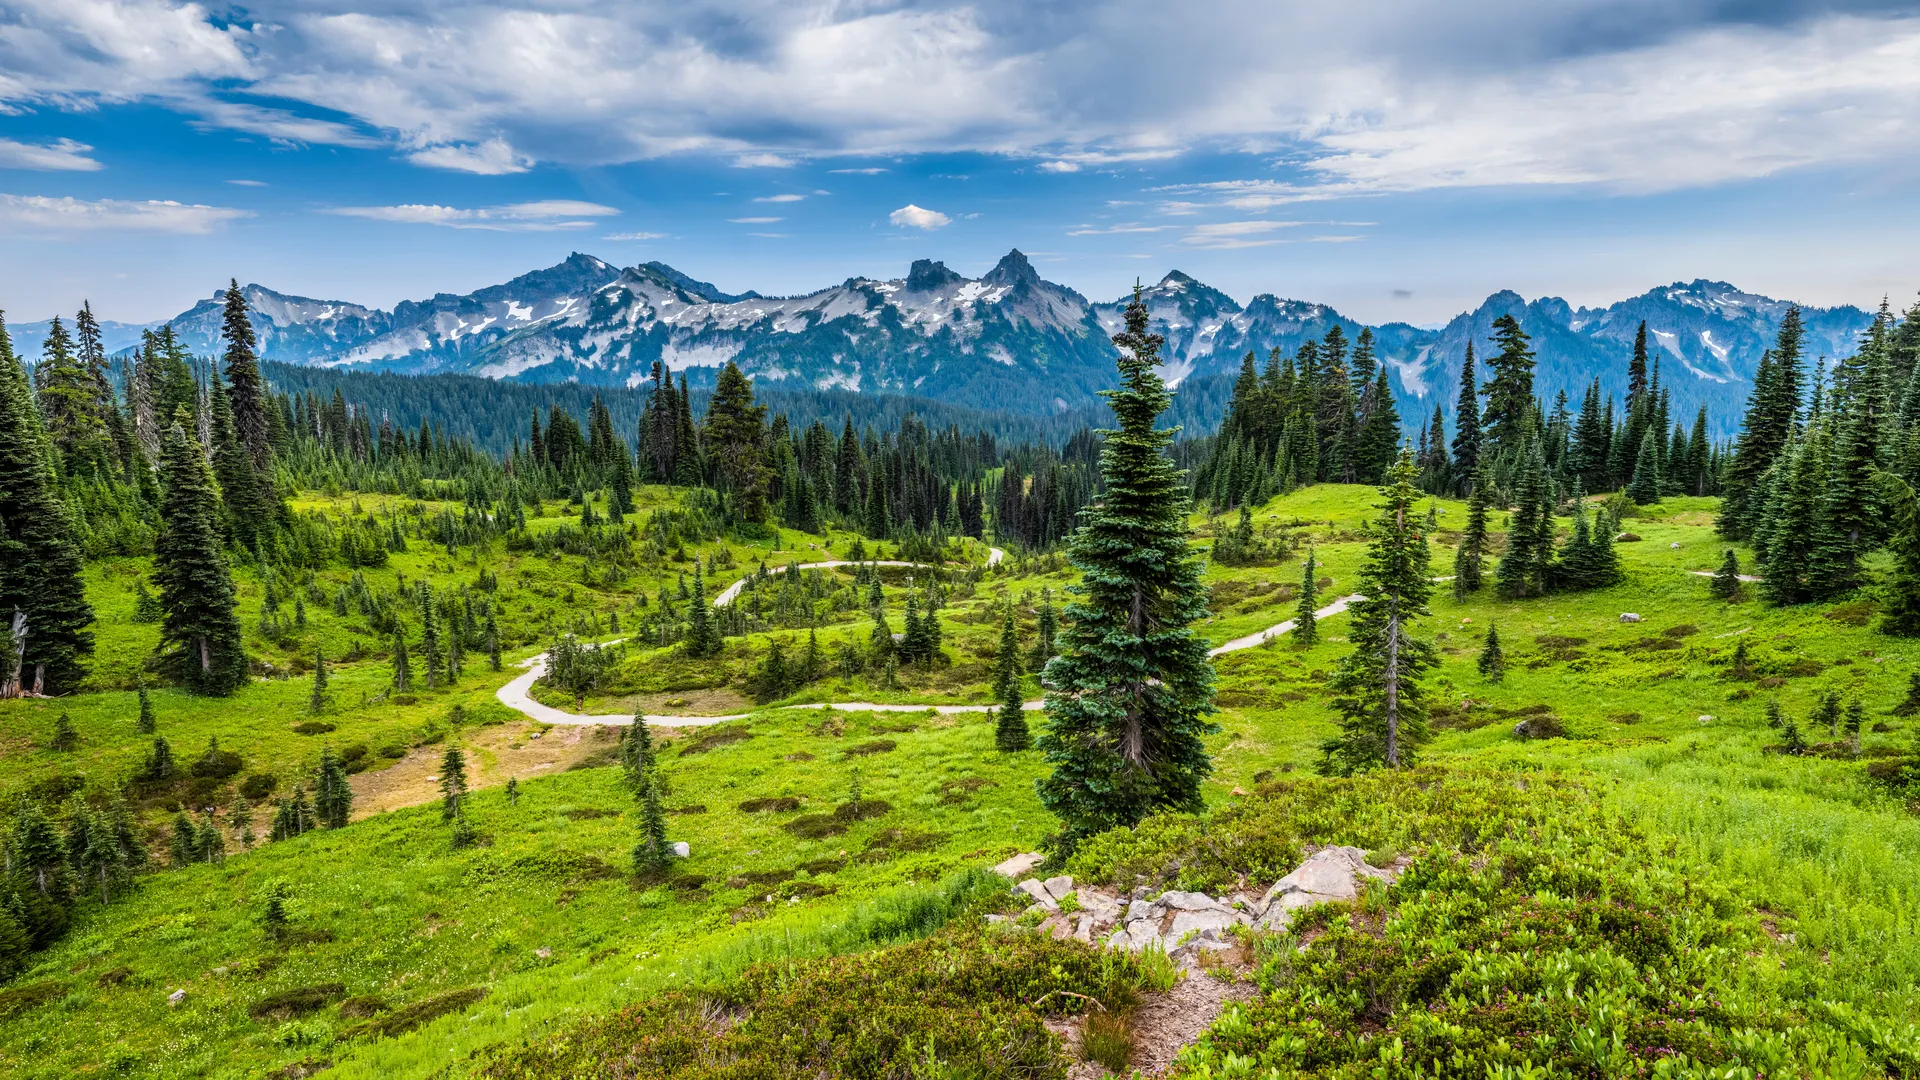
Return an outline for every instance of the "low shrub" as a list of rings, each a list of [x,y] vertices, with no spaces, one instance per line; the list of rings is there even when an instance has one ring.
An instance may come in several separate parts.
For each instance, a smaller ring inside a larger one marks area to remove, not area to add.
[[[879,739],[849,747],[844,752],[847,757],[867,756],[890,752],[897,748],[897,743],[890,739]]]
[[[10,1017],[22,1013],[63,996],[66,992],[64,984],[50,980],[16,987],[0,991],[0,1018]]]
[[[374,994],[364,994],[347,998],[340,1003],[337,1014],[343,1019],[362,1019],[372,1017],[389,1010],[390,1006],[381,996]]]
[[[690,739],[680,749],[681,757],[705,753],[720,747],[747,740],[753,737],[752,733],[743,726],[735,725],[721,725],[705,729],[698,735]]]
[[[345,994],[345,986],[339,983],[328,983],[287,989],[267,996],[249,1008],[249,1016],[258,1021],[277,1020],[282,1022],[318,1011]]]
[[[393,1037],[411,1031],[440,1017],[477,1003],[489,995],[486,988],[475,987],[458,990],[422,1000],[348,1028],[340,1033],[342,1038],[381,1037]]]
[[[293,726],[292,730],[298,734],[311,736],[330,733],[336,730],[336,725],[329,722],[316,720],[307,720]]]
[[[799,809],[802,803],[796,796],[757,798],[743,801],[738,804],[738,810],[750,813],[775,812],[791,812]]]

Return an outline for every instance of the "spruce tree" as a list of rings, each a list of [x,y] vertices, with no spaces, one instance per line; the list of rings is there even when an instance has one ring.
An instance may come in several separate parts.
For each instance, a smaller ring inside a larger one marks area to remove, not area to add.
[[[408,648],[403,627],[396,625],[391,654],[392,677],[391,686],[396,693],[407,693],[411,685],[411,668]]]
[[[1381,510],[1357,588],[1362,598],[1351,602],[1349,639],[1354,646],[1328,684],[1336,692],[1335,708],[1341,715],[1341,733],[1322,745],[1322,772],[1341,776],[1380,766],[1396,768],[1412,765],[1420,747],[1430,738],[1421,677],[1436,662],[1433,646],[1412,636],[1412,620],[1427,616],[1430,590],[1428,540],[1414,510],[1419,494],[1412,484],[1416,473],[1410,452],[1403,451],[1376,506]]]
[[[1164,338],[1148,331],[1149,313],[1138,290],[1125,312],[1126,329],[1114,337],[1122,386],[1105,394],[1118,423],[1100,450],[1105,495],[1085,509],[1069,542],[1068,558],[1083,574],[1061,635],[1061,651],[1047,671],[1058,688],[1047,696],[1048,726],[1037,742],[1054,771],[1037,783],[1042,804],[1062,819],[1065,845],[1115,826],[1130,826],[1160,808],[1195,812],[1201,808],[1200,784],[1212,769],[1202,738],[1218,729],[1205,718],[1213,709],[1213,674],[1205,643],[1190,626],[1207,613],[1200,561],[1186,543],[1186,481],[1164,452],[1174,433],[1154,427],[1172,399],[1155,367]]]
[[[1496,570],[1499,593],[1505,600],[1539,596],[1543,591],[1544,568],[1550,563],[1551,550],[1542,550],[1540,540],[1543,522],[1551,528],[1551,511],[1546,501],[1543,470],[1522,463],[1517,475],[1514,496],[1516,505],[1509,522],[1507,548]],[[1523,461],[1535,461],[1539,455],[1537,443],[1524,448]]]
[[[718,655],[724,647],[724,639],[707,596],[701,567],[696,563],[691,597],[688,612],[688,627],[683,645],[686,656],[697,658],[710,658]]]
[[[270,483],[272,457],[268,394],[258,368],[256,338],[250,322],[247,304],[235,278],[224,295],[222,336],[227,343],[224,358],[234,427],[256,471],[265,483]]]
[[[649,725],[644,716],[636,714],[631,724],[622,732],[619,756],[625,782],[636,793],[658,763]]]
[[[633,851],[633,861],[635,873],[644,877],[664,875],[670,866],[673,852],[667,838],[665,816],[661,803],[659,787],[653,772],[649,771],[637,792],[640,805],[640,839]]]
[[[78,732],[69,716],[64,711],[57,717],[52,734],[47,745],[48,750],[58,752],[71,752],[78,749],[80,740]]]
[[[328,746],[323,748],[315,780],[314,806],[319,823],[330,829],[345,828],[350,816],[353,794],[344,764],[337,754]]]
[[[1723,562],[1711,579],[1710,588],[1711,595],[1724,601],[1731,602],[1737,599],[1741,592],[1740,567],[1738,559],[1733,549],[1725,549]]]
[[[1497,683],[1503,680],[1505,667],[1504,656],[1495,625],[1490,623],[1484,644],[1476,662],[1479,673],[1490,682]]]
[[[1756,373],[1740,435],[1725,471],[1721,512],[1716,524],[1724,537],[1737,540],[1749,536],[1756,525],[1757,502],[1767,474],[1788,451],[1799,420],[1802,393],[1800,359],[1804,338],[1802,315],[1797,306],[1790,307],[1782,321],[1774,347],[1764,354]]]
[[[1487,406],[1482,420],[1484,452],[1496,456],[1505,450],[1520,446],[1530,430],[1530,419],[1535,409],[1533,390],[1535,354],[1529,347],[1529,337],[1511,314],[1501,316],[1493,322],[1493,336],[1500,350],[1486,362],[1493,376],[1485,383]]]
[[[209,388],[212,423],[212,472],[219,484],[221,504],[225,512],[224,530],[237,546],[249,550],[255,549],[269,529],[270,519],[266,501],[260,489],[260,481],[248,453],[234,427],[228,393],[215,373]]]
[[[459,745],[450,745],[443,754],[439,785],[442,796],[443,823],[453,821],[462,815],[464,802],[468,789],[466,770],[466,757]]]
[[[1843,711],[1837,691],[1829,690],[1822,697],[1810,719],[1810,725],[1816,728],[1823,726],[1827,727],[1830,738],[1838,739]]]
[[[1487,559],[1487,471],[1482,467],[1467,495],[1467,526],[1460,534],[1460,548],[1453,553],[1453,599],[1463,600],[1479,591],[1484,581]]]
[[[502,664],[497,625],[493,613],[489,610],[487,614],[485,629],[489,667],[491,671],[497,672],[502,670]]]
[[[509,777],[504,789],[504,793],[509,807],[516,807],[519,795],[519,786],[515,777]]]
[[[1031,745],[1031,736],[1025,717],[1020,689],[1020,672],[1017,628],[1011,603],[1004,605],[1000,645],[994,664],[994,686],[996,699],[1000,702],[996,726],[996,747],[1003,752],[1026,751]]]
[[[1311,547],[1303,566],[1302,580],[1296,604],[1295,626],[1292,632],[1297,643],[1303,647],[1309,647],[1318,642],[1317,617],[1317,571],[1318,567],[1315,549]]]
[[[143,685],[138,688],[138,714],[136,726],[137,731],[142,734],[151,734],[156,730],[157,724],[148,689]]]
[[[1848,750],[1857,757],[1860,752],[1860,736],[1865,717],[1865,709],[1860,699],[1856,697],[1849,701],[1845,714],[1844,729]]]
[[[309,711],[317,715],[325,710],[328,698],[327,692],[328,680],[326,661],[322,647],[316,644],[315,665],[309,702]]]
[[[705,419],[705,445],[734,501],[734,509],[741,519],[754,525],[765,521],[767,510],[767,488],[772,475],[764,460],[766,406],[754,404],[752,384],[731,360],[719,373]]]
[[[93,611],[86,598],[81,556],[69,511],[59,495],[59,483],[49,463],[54,456],[33,401],[29,380],[14,354],[4,323],[0,320],[0,644],[5,642],[16,620],[24,625],[11,655],[0,662],[0,697],[28,694],[59,694],[73,691],[85,673],[84,658],[93,652]]]
[[[1626,489],[1626,494],[1638,505],[1649,505],[1660,501],[1660,470],[1657,432],[1648,427],[1641,439],[1635,461],[1632,478]]]
[[[155,543],[153,576],[163,607],[159,653],[162,666],[196,694],[228,696],[246,682],[248,673],[232,580],[218,530],[219,511],[214,486],[199,444],[185,432],[178,416],[164,438],[161,468],[164,484],[161,512],[162,529]]]
[[[1455,435],[1452,445],[1454,474],[1465,484],[1476,490],[1482,482],[1480,445],[1481,441],[1480,411],[1473,345],[1470,341],[1467,346],[1460,379],[1460,390],[1455,412]]]

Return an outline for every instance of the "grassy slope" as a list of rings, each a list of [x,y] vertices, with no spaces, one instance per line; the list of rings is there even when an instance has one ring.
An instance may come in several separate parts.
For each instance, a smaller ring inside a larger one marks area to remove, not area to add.
[[[421,1075],[490,1040],[518,1037],[560,1014],[611,1007],[755,940],[782,949],[864,901],[1032,843],[1050,828],[1030,789],[1039,761],[993,753],[986,718],[823,717],[812,712],[756,716],[751,740],[670,762],[674,805],[706,804],[707,814],[675,817],[673,835],[693,842],[690,872],[711,878],[704,895],[632,890],[624,879],[584,880],[519,860],[566,850],[622,866],[633,835],[624,818],[568,819],[566,808],[627,806],[612,769],[526,782],[520,808],[509,812],[496,791],[478,799],[491,849],[451,853],[433,808],[411,809],[204,867],[149,877],[135,900],[91,915],[21,983],[59,979],[67,997],[10,1021],[0,1033],[0,1068],[22,1075],[70,1075],[128,1052],[162,1075],[256,1075],[262,1066],[310,1055],[341,1059],[340,1075]],[[1795,957],[1827,997],[1862,1000],[1879,993],[1911,1014],[1920,953],[1915,937],[1920,826],[1861,782],[1859,763],[1773,756],[1759,710],[1769,693],[1801,717],[1828,686],[1863,695],[1878,717],[1903,694],[1912,650],[1901,642],[1806,611],[1719,604],[1688,571],[1718,564],[1708,501],[1678,500],[1629,525],[1645,539],[1621,547],[1630,580],[1607,592],[1516,604],[1436,595],[1430,632],[1446,635],[1434,700],[1482,706],[1455,715],[1429,752],[1431,760],[1587,770],[1607,780],[1613,803],[1674,840],[1677,860],[1744,885],[1800,936]],[[1338,617],[1309,651],[1281,643],[1223,658],[1213,802],[1267,770],[1310,767],[1333,722],[1318,681],[1345,650]],[[138,758],[130,694],[98,693],[63,702],[86,739],[78,756],[33,750],[57,709],[44,703],[0,705],[0,784],[5,790],[74,770],[110,778]],[[273,990],[333,980],[404,1003],[475,983],[495,987],[486,1003],[400,1038],[325,1046],[338,1018],[257,1024],[243,1007]],[[189,756],[213,733],[255,762],[310,762],[318,744],[289,730],[305,703],[305,681],[258,683],[233,702],[209,703],[158,693],[163,731]],[[360,710],[358,692],[384,683],[384,662],[345,667],[335,681],[337,740],[412,743],[441,731],[456,700],[484,719],[492,689],[512,675],[470,672],[462,691]],[[997,595],[1066,582],[1008,567],[946,610],[953,670],[905,677],[894,700],[976,699],[995,632],[985,610]],[[892,802],[895,813],[824,841],[804,841],[731,807],[747,797],[800,794],[816,809],[844,798],[853,765],[843,749],[878,738],[895,740],[896,750],[859,760],[866,795]],[[1256,520],[1309,521],[1335,595],[1347,592],[1364,546],[1357,534],[1371,491],[1321,486],[1273,502]],[[765,904],[769,887],[729,888],[727,878],[861,850],[891,826],[944,834],[925,852],[850,864],[811,883],[838,889],[794,904]],[[1203,632],[1221,642],[1291,615],[1275,585],[1298,585],[1298,559],[1270,567],[1208,570],[1224,600]],[[294,883],[300,925],[333,932],[334,943],[298,946],[272,971],[240,973],[274,954],[254,924],[259,884],[277,876]],[[499,569],[503,584],[536,573],[511,605],[528,623],[571,582],[580,604],[608,610],[631,599],[584,589],[576,560]],[[152,629],[126,624],[125,567],[107,566],[90,581],[101,610],[102,668],[129,662]],[[1775,689],[1723,680],[1720,667],[1735,640],[1745,640],[1763,674],[1818,661]],[[1498,712],[1546,703],[1575,738],[1520,743]],[[1491,620],[1502,628],[1511,674],[1495,687],[1474,673],[1479,631]],[[874,699],[879,692],[860,678],[819,682],[797,699]],[[942,805],[940,781],[969,775],[996,782],[958,805]],[[1672,649],[1619,651],[1682,624],[1700,628]],[[1906,722],[1894,719],[1867,749],[1909,746]],[[316,628],[344,646],[351,630],[310,604]],[[1575,655],[1538,648],[1539,635],[1588,638]],[[98,974],[124,966],[134,975],[118,988],[95,986]],[[1465,516],[1460,504],[1440,502],[1442,534]],[[748,668],[758,640],[733,646],[735,672]],[[464,550],[440,580],[473,579]],[[415,552],[409,576],[447,557]],[[189,1002],[169,1011],[163,997],[184,984]],[[635,668],[672,664],[669,656],[635,656]],[[1451,550],[1436,548],[1435,573],[1446,573]],[[854,618],[821,637],[867,629]],[[876,733],[905,719],[919,731]]]

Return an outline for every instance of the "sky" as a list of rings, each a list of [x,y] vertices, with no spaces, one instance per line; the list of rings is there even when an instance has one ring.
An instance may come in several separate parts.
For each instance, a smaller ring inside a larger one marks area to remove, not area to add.
[[[1285,0],[888,2],[884,0],[500,0],[271,0],[240,8],[154,0],[0,0],[0,307],[10,321],[35,321],[89,303],[103,320],[167,319],[234,278],[292,294],[380,306],[491,285],[582,251],[624,266],[658,259],[732,292],[803,293],[856,276],[896,278],[918,257],[976,276],[1016,247],[1046,276],[1102,301],[1178,268],[1244,302],[1259,292],[1327,303],[1364,322],[1440,323],[1502,287],[1596,306],[1675,281],[1708,278],[1811,304],[1910,304],[1920,282],[1920,3],[1772,0],[1391,0],[1342,5]]]

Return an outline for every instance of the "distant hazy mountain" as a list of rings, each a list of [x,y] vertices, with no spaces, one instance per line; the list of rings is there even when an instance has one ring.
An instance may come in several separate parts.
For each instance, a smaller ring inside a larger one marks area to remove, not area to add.
[[[794,298],[727,293],[657,261],[624,270],[586,254],[469,294],[399,304],[392,312],[244,286],[265,356],[290,363],[407,372],[456,372],[523,381],[635,386],[659,359],[702,385],[729,359],[762,382],[909,394],[991,410],[1046,414],[1092,405],[1113,377],[1111,335],[1120,326],[1125,298],[1101,304],[1041,277],[1017,249],[979,279],[967,278],[934,261],[917,260],[902,279],[858,278]],[[1726,283],[1696,281],[1665,286],[1597,310],[1501,291],[1436,331],[1396,322],[1372,327],[1409,429],[1428,419],[1438,402],[1451,420],[1462,355],[1469,339],[1484,353],[1492,320],[1510,312],[1519,318],[1540,354],[1536,388],[1549,400],[1563,388],[1576,401],[1594,375],[1616,396],[1624,391],[1625,365],[1639,321],[1649,322],[1680,421],[1706,403],[1720,436],[1733,431],[1757,364],[1790,302],[1740,292]],[[1245,304],[1176,270],[1143,292],[1157,330],[1168,338],[1164,368],[1169,380],[1217,392],[1246,352],[1289,351],[1338,323],[1352,339],[1364,325],[1324,305],[1260,294]],[[1805,309],[1811,354],[1848,355],[1871,317],[1850,306]],[[217,352],[221,292],[172,320],[193,349]],[[16,348],[33,357],[46,330],[44,323],[13,327]],[[136,341],[140,327],[108,324],[113,349]]]

